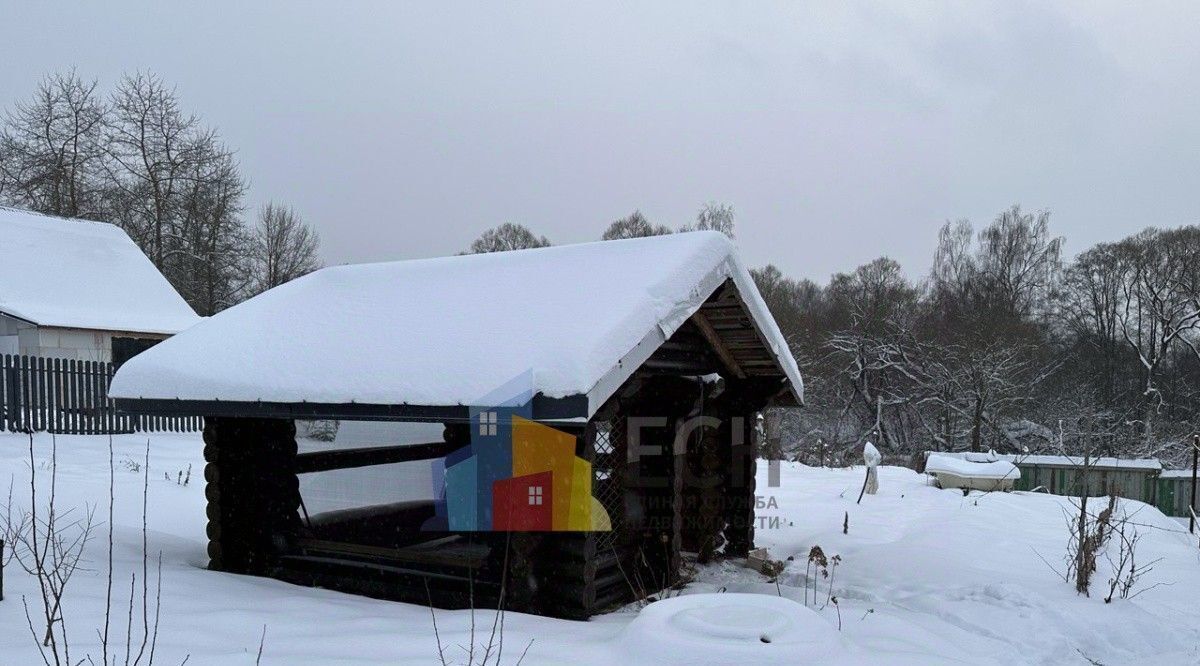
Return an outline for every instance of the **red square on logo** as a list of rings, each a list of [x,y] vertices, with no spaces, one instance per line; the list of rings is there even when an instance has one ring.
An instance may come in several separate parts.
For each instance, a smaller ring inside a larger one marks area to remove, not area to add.
[[[494,531],[553,531],[552,494],[552,472],[541,473],[495,481],[493,485],[493,518],[492,523]]]

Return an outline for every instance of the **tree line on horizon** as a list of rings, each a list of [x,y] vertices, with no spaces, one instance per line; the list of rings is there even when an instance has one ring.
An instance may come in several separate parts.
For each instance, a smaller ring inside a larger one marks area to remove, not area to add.
[[[769,455],[819,463],[850,462],[868,439],[894,458],[913,457],[928,449],[1154,457],[1180,463],[1188,454],[1190,437],[1200,426],[1200,227],[1148,228],[1118,241],[1095,244],[1070,260],[1063,257],[1063,238],[1051,233],[1049,212],[1029,213],[1014,205],[978,231],[967,221],[947,222],[939,231],[931,272],[917,280],[908,279],[897,262],[885,256],[831,277],[825,284],[787,277],[773,264],[750,272],[800,364],[806,383],[806,406],[799,410],[771,410],[767,415]],[[486,231],[467,250],[473,253],[549,246],[549,240],[516,223]],[[606,240],[674,233],[636,211],[611,223],[600,238]],[[734,237],[733,207],[712,202],[701,209],[696,224],[679,229],[715,229]]]
[[[538,235],[523,224],[508,222],[482,232],[462,254],[473,254],[547,247],[553,244],[544,236]],[[676,232],[663,224],[652,224],[640,210],[634,210],[631,214],[613,221],[602,234],[600,240],[613,240],[664,235]],[[730,238],[734,238],[734,209],[730,204],[713,201],[704,204],[698,212],[694,223],[681,226],[677,231],[711,230],[723,233]]]
[[[1190,440],[1200,417],[1200,227],[1148,228],[1118,241],[1098,243],[1069,260],[1062,257],[1063,238],[1051,233],[1049,212],[1029,213],[1014,205],[978,231],[968,221],[948,222],[940,230],[930,273],[917,281],[906,279],[899,264],[885,256],[833,277],[825,284],[788,278],[772,265],[752,272],[804,371],[807,388],[807,409],[773,415],[796,444],[791,456],[814,462],[850,457],[869,438],[893,456],[914,456],[929,449],[1154,457],[1178,463],[1190,457]]]
[[[209,315],[319,267],[319,237],[292,206],[271,202],[258,209],[253,220],[246,220],[244,200],[249,187],[232,150],[222,142],[217,131],[183,109],[175,90],[151,72],[125,75],[107,95],[95,80],[86,81],[72,71],[44,76],[32,96],[8,109],[0,123],[0,203],[51,215],[109,222],[122,227],[198,314]]]

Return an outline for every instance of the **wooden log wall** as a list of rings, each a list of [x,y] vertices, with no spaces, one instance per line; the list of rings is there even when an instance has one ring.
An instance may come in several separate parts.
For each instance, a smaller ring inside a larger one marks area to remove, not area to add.
[[[599,552],[598,535],[590,532],[551,532],[543,533],[513,532],[490,534],[491,549],[488,571],[503,571],[504,560],[508,560],[505,586],[506,608],[567,619],[586,619],[596,612],[599,602],[607,599],[599,596],[598,573],[609,571],[602,564],[614,569],[613,559]],[[577,432],[576,455],[594,462],[596,457],[594,423]]]
[[[287,420],[250,418],[207,418],[204,430],[204,453],[207,463],[205,468],[210,568],[230,572],[263,575],[271,573],[281,554],[287,550],[286,542],[299,528],[300,497],[295,465],[297,451],[294,422]]]
[[[579,620],[678,583],[685,544],[708,557],[724,541],[726,555],[744,555],[754,543],[754,410],[760,407],[757,394],[732,391],[714,400],[706,396],[707,387],[692,379],[654,373],[636,377],[596,417],[607,420],[609,442],[603,452],[596,451],[597,420],[578,432],[577,453],[605,473],[608,490],[617,493],[611,512],[614,533],[527,533],[475,535],[491,547],[483,562],[458,575],[424,570],[420,563],[379,561],[374,563],[324,558],[315,570],[316,559],[296,550],[295,541],[301,532],[297,471],[372,464],[411,454],[391,449],[298,456],[293,421],[253,418],[209,418],[204,428],[211,568],[232,572],[277,576],[421,602],[427,580],[436,603],[456,604],[469,591],[463,576],[473,577],[477,602],[489,603],[505,580],[505,608]],[[421,455],[439,455],[470,440],[467,424],[451,424],[446,427],[445,442],[417,446]],[[630,460],[628,419],[639,416],[665,418],[665,425],[640,429],[640,445],[651,449]],[[689,420],[702,414],[716,416],[723,425],[695,430],[681,450],[676,447],[676,436]],[[702,495],[707,499],[699,508],[684,502]],[[697,484],[693,475],[709,479],[709,485]],[[601,493],[599,479],[593,493]]]
[[[683,492],[685,476],[684,451],[675,451],[675,437],[689,417],[699,414],[700,386],[695,380],[678,377],[647,375],[635,378],[621,395],[614,418],[622,424],[623,448],[628,453],[622,473],[622,485],[624,518],[620,532],[612,542],[613,566],[633,597],[653,594],[678,582],[682,561],[682,537],[684,518]],[[659,426],[638,428],[636,450],[632,430],[641,418],[658,419]]]

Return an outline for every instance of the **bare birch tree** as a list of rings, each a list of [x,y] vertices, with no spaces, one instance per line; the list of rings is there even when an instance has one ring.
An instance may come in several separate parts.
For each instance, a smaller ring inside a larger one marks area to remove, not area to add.
[[[697,215],[695,225],[682,227],[679,231],[704,230],[717,231],[724,234],[730,238],[734,238],[735,215],[732,205],[711,200],[703,205]]]
[[[260,209],[254,230],[251,258],[255,294],[280,285],[320,268],[319,251],[319,237],[303,220],[293,208],[275,203],[268,203]]]
[[[1148,445],[1154,437],[1154,423],[1158,414],[1168,402],[1160,384],[1160,379],[1173,347],[1184,344],[1200,327],[1200,307],[1193,301],[1184,285],[1194,283],[1196,278],[1187,275],[1198,269],[1190,262],[1186,246],[1190,238],[1199,232],[1182,230],[1165,233],[1155,229],[1149,229],[1120,243],[1118,247],[1120,265],[1122,302],[1118,314],[1117,324],[1122,338],[1135,355],[1142,369],[1143,382],[1142,393],[1144,408],[1142,419],[1142,437]]]

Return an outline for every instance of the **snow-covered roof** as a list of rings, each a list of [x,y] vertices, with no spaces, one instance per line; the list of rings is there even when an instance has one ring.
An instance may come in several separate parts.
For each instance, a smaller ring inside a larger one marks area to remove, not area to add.
[[[123,365],[111,384],[110,394],[116,398],[161,400],[440,406],[485,405],[485,397],[519,377],[531,375],[531,394],[555,398],[586,396],[589,417],[651,354],[695,313],[716,290],[731,281],[753,325],[776,362],[772,373],[788,380],[798,400],[802,398],[802,380],[789,348],[731,242],[718,232],[691,233],[497,253],[325,268],[241,303],[156,346]]]
[[[1164,470],[1159,474],[1160,478],[1187,479],[1191,479],[1193,475],[1193,471],[1190,469],[1178,469],[1176,470]]]
[[[926,453],[927,459],[935,456],[949,456],[972,462],[1007,461],[1018,465],[1060,467],[1080,467],[1084,465],[1084,458],[1080,456],[1055,455],[1006,454],[974,452],[940,452],[930,451]],[[1096,469],[1124,469],[1157,471],[1162,469],[1162,463],[1157,459],[1144,459],[1105,457],[1093,457],[1087,463],[1089,467]]]
[[[40,326],[130,332],[173,334],[194,324],[200,319],[124,231],[110,224],[53,217],[22,210],[0,207],[0,312]]]
[[[1097,457],[1090,459],[1087,463],[1089,467],[1100,469],[1130,469],[1158,471],[1163,467],[1158,459],[1130,459],[1110,457]],[[1050,455],[1005,455],[1000,458],[1019,464],[1046,466],[1077,467],[1084,465],[1084,458],[1080,456]]]

